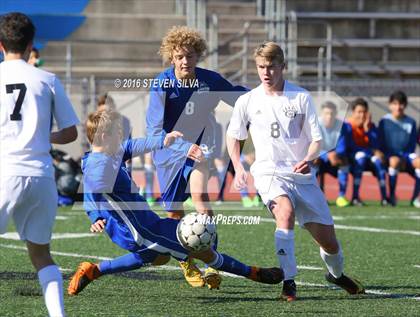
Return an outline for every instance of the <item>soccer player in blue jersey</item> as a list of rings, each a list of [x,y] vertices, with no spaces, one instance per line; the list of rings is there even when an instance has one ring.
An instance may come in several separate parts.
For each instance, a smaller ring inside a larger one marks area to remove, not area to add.
[[[351,205],[361,206],[365,204],[359,199],[359,190],[362,177],[363,171],[369,169],[374,171],[379,182],[381,197],[381,205],[387,205],[386,185],[385,181],[386,171],[384,164],[384,154],[379,150],[378,137],[378,130],[371,120],[371,115],[369,112],[368,104],[366,100],[362,98],[356,98],[351,104],[352,112],[348,122],[344,123],[342,131],[345,139],[348,154],[350,158],[351,169],[354,177],[353,188],[353,195]]]
[[[154,150],[152,154],[157,173],[162,196],[163,206],[168,212],[168,216],[175,219],[179,219],[184,215],[183,202],[188,198],[187,187],[189,183],[193,203],[197,211],[209,215],[213,214],[209,201],[207,185],[209,176],[208,162],[212,160],[213,152],[205,150],[214,148],[215,133],[211,126],[210,122],[213,116],[212,112],[220,101],[220,92],[245,91],[244,87],[235,87],[219,74],[196,66],[207,48],[206,42],[196,30],[183,26],[173,26],[163,39],[160,49],[160,55],[172,65],[156,77],[157,85],[152,85],[150,93],[150,101],[146,117],[147,129],[148,136],[160,135],[163,131],[168,132],[177,130],[183,133],[185,142],[175,144],[167,148]],[[193,288],[203,286],[204,281],[198,268],[190,261],[180,262],[187,280]],[[215,288],[220,284],[220,279],[214,270],[208,269],[205,274],[215,276]],[[235,96],[224,94],[224,100],[230,105],[236,100]]]
[[[337,107],[333,102],[327,101],[321,105],[321,115],[319,119],[321,132],[323,137],[322,144],[322,153],[318,159],[314,161],[314,164],[318,169],[321,179],[321,187],[323,190],[323,174],[328,173],[338,178],[339,186],[339,195],[335,202],[338,207],[345,207],[349,205],[349,202],[345,197],[347,186],[347,182],[349,170],[349,164],[346,155],[346,140],[341,132],[343,126],[343,122],[337,118]]]
[[[416,121],[412,118],[406,115],[405,112],[408,102],[406,94],[401,91],[395,91],[389,98],[389,103],[390,113],[386,114],[379,122],[379,138],[381,149],[384,153],[388,161],[389,166],[388,170],[390,195],[389,200],[392,206],[396,206],[396,200],[395,192],[397,181],[397,175],[400,170],[405,170],[415,177],[415,186],[413,190],[413,194],[411,200],[411,204],[413,205],[420,192],[420,158],[415,154],[416,144]]]
[[[175,131],[143,139],[128,139],[121,144],[121,116],[117,113],[107,109],[103,109],[90,114],[87,121],[86,128],[89,141],[92,145],[91,152],[86,153],[82,160],[84,188],[84,207],[92,223],[91,232],[101,232],[105,230],[113,242],[130,253],[109,261],[104,261],[98,264],[87,262],[82,262],[70,282],[68,290],[69,295],[76,295],[86,287],[89,283],[103,275],[137,269],[147,264],[162,265],[169,261],[171,256],[180,261],[184,261],[190,256],[200,259],[211,267],[245,277],[255,281],[270,284],[279,284],[283,278],[283,271],[278,268],[261,268],[248,266],[227,255],[219,253],[212,249],[200,252],[190,252],[181,245],[176,236],[176,231],[179,220],[168,218],[162,219],[148,207],[146,200],[135,191],[130,190],[134,185],[125,165],[127,159],[152,150],[165,148],[182,140],[176,138],[182,136],[181,132]]]

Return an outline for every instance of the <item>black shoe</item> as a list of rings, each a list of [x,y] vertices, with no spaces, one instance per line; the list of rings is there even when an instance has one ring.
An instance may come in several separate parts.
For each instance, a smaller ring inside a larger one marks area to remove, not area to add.
[[[294,301],[297,299],[296,296],[297,291],[296,286],[296,284],[294,280],[285,280],[283,283],[283,287],[282,291],[281,296],[282,299],[288,302]]]
[[[327,273],[325,276],[326,280],[331,283],[336,285],[345,290],[350,294],[354,295],[355,294],[364,294],[365,290],[363,286],[360,282],[355,279],[352,279],[348,277],[343,274],[339,278],[335,278],[331,273]]]
[[[268,284],[278,284],[282,282],[284,278],[284,273],[282,269],[277,267],[269,268],[268,268],[251,267],[251,273],[249,277],[251,279],[257,282]]]
[[[353,206],[357,206],[359,207],[366,206],[365,203],[358,198],[354,198],[353,200],[352,198],[351,205]]]

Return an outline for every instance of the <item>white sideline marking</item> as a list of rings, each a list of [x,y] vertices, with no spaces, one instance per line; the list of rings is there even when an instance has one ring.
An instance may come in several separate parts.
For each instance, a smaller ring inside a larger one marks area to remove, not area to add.
[[[420,265],[413,265],[415,266],[413,267],[420,268]]]
[[[58,215],[54,218],[57,220],[66,220],[70,217],[67,216],[64,216]]]
[[[375,289],[376,290],[366,290],[366,294],[381,295],[388,296],[394,298],[409,299],[420,300],[420,297],[415,296],[411,296],[399,294],[394,294]],[[313,283],[303,282],[297,281],[296,283],[297,285],[306,286],[310,286],[315,287],[332,289],[336,290],[340,290],[340,288],[336,286],[330,285]]]
[[[52,234],[52,238],[53,240],[60,239],[69,239],[80,238],[91,237],[98,236],[92,233],[54,233]],[[19,236],[17,232],[7,232],[4,234],[0,235],[0,238],[11,240],[20,240]]]
[[[406,234],[411,235],[420,236],[420,231],[405,230],[385,229],[381,228],[365,227],[352,226],[342,225],[335,224],[334,227],[337,229],[351,230],[360,231],[372,232],[381,233],[389,233]]]
[[[101,260],[110,260],[113,258],[107,257],[96,256],[88,255],[84,255],[76,253],[70,253],[54,251],[49,252],[53,255],[64,256],[79,258],[87,258]],[[0,244],[0,247],[2,247],[10,249],[22,250],[26,251],[27,250],[26,247],[16,245],[6,244]]]
[[[113,258],[97,256],[85,255],[74,253],[59,252],[55,251],[51,251],[52,255],[66,256],[80,258],[89,258],[101,260],[110,260]],[[379,290],[366,290],[366,294],[383,295],[396,298],[409,299],[420,300],[420,297],[403,295],[399,294],[394,294],[386,292]],[[163,266],[150,266],[143,268],[146,270],[159,270],[178,271],[182,270],[179,267],[175,266],[161,265]],[[297,285],[317,287],[332,289],[339,289],[339,287],[322,284],[311,283],[296,281]],[[27,251],[25,247],[13,245],[0,244],[0,247],[10,248],[11,249],[23,250]],[[220,275],[236,278],[245,278],[226,272],[219,272],[222,274]],[[322,268],[315,267],[309,266],[298,266],[298,268],[303,269],[318,269],[322,270]],[[61,271],[73,271],[72,269],[60,268]]]
[[[418,236],[420,236],[420,231],[406,230],[385,229],[383,228],[365,227],[353,226],[334,224],[335,229],[351,230],[358,231],[372,232],[379,233],[387,233],[404,234]],[[262,222],[273,222],[275,221],[271,218],[260,218],[261,223]]]

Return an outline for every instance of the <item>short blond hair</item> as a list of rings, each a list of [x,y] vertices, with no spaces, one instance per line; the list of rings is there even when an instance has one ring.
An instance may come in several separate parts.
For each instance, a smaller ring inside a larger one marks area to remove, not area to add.
[[[117,126],[121,127],[121,115],[117,112],[107,107],[106,107],[89,114],[86,123],[86,131],[87,137],[90,143],[91,144],[100,145],[98,138],[102,133],[112,133],[113,127]]]
[[[271,63],[276,63],[280,65],[284,64],[284,53],[280,46],[274,42],[264,42],[264,43],[260,45],[255,49],[254,54],[254,59],[258,58],[256,57],[261,57],[265,59]]]
[[[159,51],[159,53],[163,58],[166,62],[170,62],[173,57],[173,51],[182,48],[193,48],[198,57],[201,58],[206,50],[207,50],[207,46],[206,42],[199,32],[193,29],[186,26],[173,26],[167,33],[163,39]]]

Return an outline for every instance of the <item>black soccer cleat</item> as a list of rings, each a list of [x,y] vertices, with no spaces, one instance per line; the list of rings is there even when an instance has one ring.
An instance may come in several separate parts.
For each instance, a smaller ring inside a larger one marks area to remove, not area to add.
[[[331,283],[336,285],[348,292],[348,293],[352,295],[359,294],[363,294],[365,293],[365,289],[363,285],[358,281],[347,276],[343,274],[339,278],[335,278],[331,273],[327,273],[325,276],[326,280]]]
[[[283,287],[281,295],[281,299],[282,299],[288,302],[294,301],[298,298],[296,297],[297,291],[297,289],[296,284],[294,280],[287,280],[283,281]]]
[[[251,273],[249,277],[248,278],[257,282],[258,282],[266,284],[279,284],[284,278],[284,274],[283,270],[277,267],[269,268],[268,268],[251,267]]]

